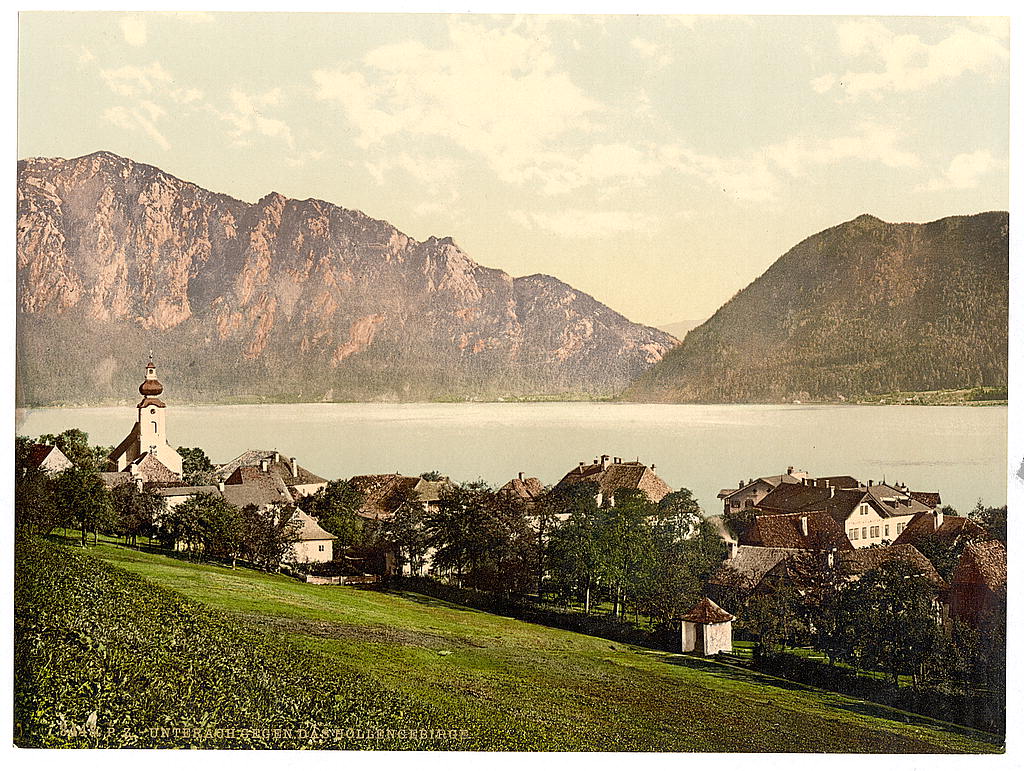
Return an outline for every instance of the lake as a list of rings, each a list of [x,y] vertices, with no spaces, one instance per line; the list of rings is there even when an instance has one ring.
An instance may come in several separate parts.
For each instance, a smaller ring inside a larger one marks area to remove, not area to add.
[[[168,404],[167,433],[173,446],[201,446],[215,462],[226,462],[246,449],[278,449],[327,479],[393,471],[412,475],[435,469],[458,481],[477,480],[500,486],[520,471],[552,485],[581,460],[588,462],[603,454],[657,465],[657,473],[673,488],[689,487],[709,513],[719,512],[718,491],[748,477],[781,474],[791,465],[817,476],[847,474],[857,478],[905,482],[914,490],[940,491],[944,502],[968,511],[979,498],[991,505],[1005,504],[1007,407],[838,406],[832,405],[644,405],[601,403],[320,404],[290,405],[180,406]],[[18,410],[18,433],[36,436],[75,427],[85,430],[93,443],[116,445],[130,430],[137,416],[134,406],[94,408]]]

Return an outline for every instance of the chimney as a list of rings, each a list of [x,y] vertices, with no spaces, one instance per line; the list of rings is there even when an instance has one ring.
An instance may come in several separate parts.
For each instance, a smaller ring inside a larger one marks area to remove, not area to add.
[[[808,524],[808,516],[805,515],[800,517],[800,529],[803,536],[807,537],[809,533]]]
[[[745,485],[743,480],[741,478],[738,483],[738,487],[742,489]]]
[[[274,464],[276,464],[280,462],[280,454],[279,452],[275,450],[274,455],[274,461],[273,459]]]
[[[651,464],[650,468],[652,473],[656,473],[656,466],[655,464]]]
[[[520,471],[519,473],[518,471],[518,479],[521,481],[523,481],[524,477],[524,472]]]
[[[141,492],[143,491],[144,483],[142,478],[140,477],[139,477],[135,480],[138,491]]]
[[[297,462],[295,457],[290,457],[291,477],[297,477]]]
[[[219,479],[217,484],[218,490],[219,492],[223,493],[225,488],[225,483],[223,479]]]
[[[616,464],[620,464],[621,462],[621,458],[619,457],[614,457],[613,459],[613,463]]]
[[[792,475],[794,468],[793,466],[788,466],[786,471],[787,475]]]
[[[602,455],[600,461],[601,459],[601,465],[602,469],[607,469],[609,464],[610,456],[606,455]]]
[[[868,482],[868,487],[870,487],[874,486],[874,480],[870,480],[870,478]]]
[[[828,488],[829,492],[829,496],[830,498],[834,497],[836,491],[835,487],[830,485]]]
[[[581,460],[580,462],[579,460],[579,465],[578,467],[581,472],[585,465],[585,461]]]
[[[264,473],[268,472],[268,458],[262,458],[260,462],[260,470]]]
[[[936,531],[942,526],[943,522],[943,514],[940,508],[936,508],[933,515],[934,521],[934,530]]]
[[[736,556],[738,549],[738,544],[734,541],[730,540],[726,542],[728,549],[728,559],[732,559]]]

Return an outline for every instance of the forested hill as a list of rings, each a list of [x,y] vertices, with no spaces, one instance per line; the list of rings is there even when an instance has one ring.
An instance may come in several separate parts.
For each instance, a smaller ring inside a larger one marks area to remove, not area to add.
[[[950,217],[926,224],[889,224],[867,214],[809,237],[781,257],[761,276],[734,297],[654,367],[641,375],[622,397],[629,402],[774,402],[798,400],[842,401],[870,394],[984,386],[1006,387],[1008,363],[1008,212],[990,212],[969,216]]]

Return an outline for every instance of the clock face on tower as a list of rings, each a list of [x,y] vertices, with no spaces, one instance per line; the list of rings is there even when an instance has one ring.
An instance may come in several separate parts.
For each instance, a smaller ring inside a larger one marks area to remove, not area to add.
[[[152,413],[150,414],[155,414],[156,410],[155,408],[151,408],[150,412]]]

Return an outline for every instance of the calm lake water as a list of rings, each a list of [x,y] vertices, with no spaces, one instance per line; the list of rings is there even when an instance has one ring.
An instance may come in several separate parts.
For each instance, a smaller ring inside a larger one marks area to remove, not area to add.
[[[858,478],[906,482],[914,490],[940,490],[944,501],[964,512],[980,498],[988,505],[1005,504],[1007,407],[818,406],[814,405],[640,405],[595,403],[251,405],[188,407],[168,403],[168,437],[175,446],[201,446],[215,462],[226,462],[248,448],[275,449],[296,457],[301,465],[329,479],[359,474],[397,472],[414,475],[434,468],[458,481],[482,479],[499,486],[521,471],[552,485],[581,460],[589,462],[603,453],[652,464],[671,487],[689,486],[709,513],[718,513],[717,491],[744,478],[782,473],[789,464],[818,475],[848,474]],[[137,416],[134,407],[19,410],[18,433],[34,436],[77,427],[87,432],[94,443],[115,445],[127,434]]]

